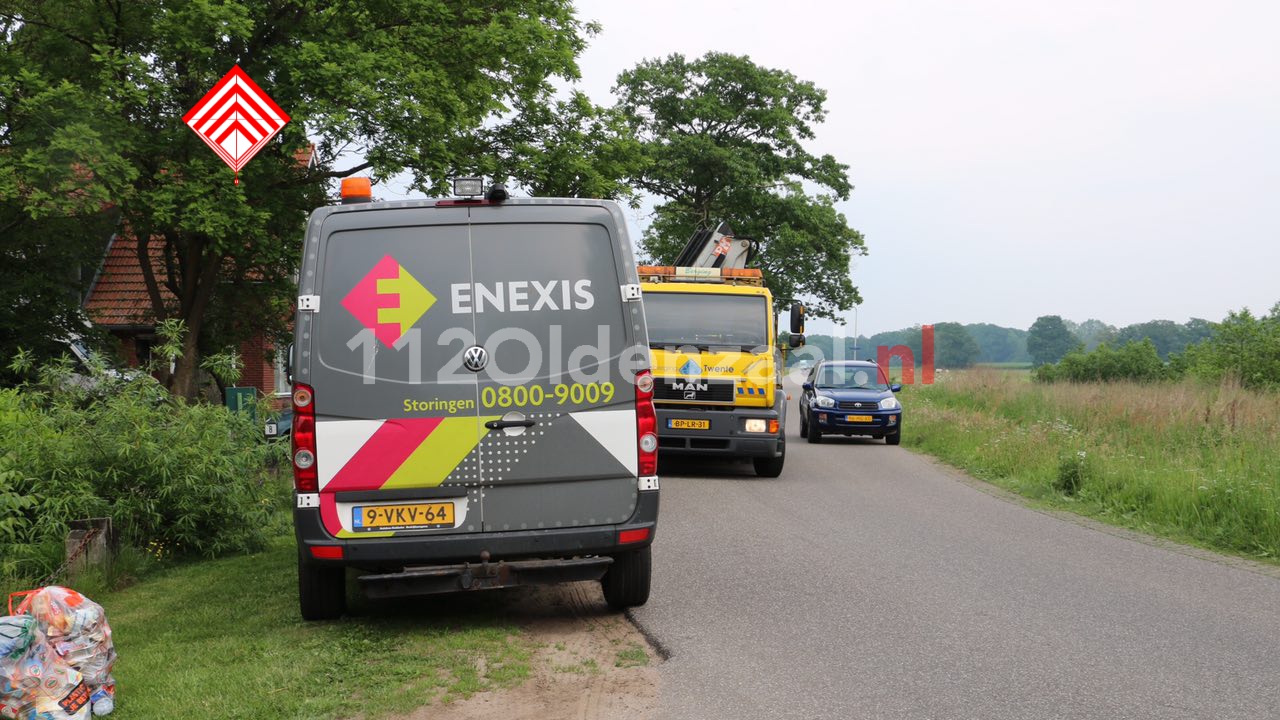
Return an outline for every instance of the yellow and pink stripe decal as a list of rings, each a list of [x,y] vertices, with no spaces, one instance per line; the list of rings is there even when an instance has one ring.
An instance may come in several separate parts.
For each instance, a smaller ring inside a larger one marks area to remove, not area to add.
[[[346,491],[430,487],[440,486],[475,448],[487,431],[483,424],[497,417],[404,418],[381,420],[320,420],[316,425],[318,453],[321,516],[326,529],[336,537],[387,537],[395,533],[352,533],[340,517],[333,493]]]

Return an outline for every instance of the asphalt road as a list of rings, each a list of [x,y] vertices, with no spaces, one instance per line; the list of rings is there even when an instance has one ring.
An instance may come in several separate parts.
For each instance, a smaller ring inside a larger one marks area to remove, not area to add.
[[[664,464],[659,535],[654,547],[654,588],[650,602],[631,616],[670,656],[662,666],[662,718],[1100,718],[1280,718],[1280,577],[1157,546],[1047,514],[975,488],[954,473],[902,448],[868,440],[840,439],[812,446],[800,439],[793,421],[785,473],[777,480],[756,479],[749,467],[699,462]]]

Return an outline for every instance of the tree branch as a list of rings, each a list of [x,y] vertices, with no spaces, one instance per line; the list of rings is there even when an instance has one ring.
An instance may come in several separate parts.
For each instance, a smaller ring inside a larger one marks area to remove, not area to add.
[[[52,24],[39,21],[26,17],[9,13],[0,12],[0,18],[15,22],[37,26],[52,30],[75,42],[85,46],[93,52],[95,46],[89,41],[70,33],[63,29]]]

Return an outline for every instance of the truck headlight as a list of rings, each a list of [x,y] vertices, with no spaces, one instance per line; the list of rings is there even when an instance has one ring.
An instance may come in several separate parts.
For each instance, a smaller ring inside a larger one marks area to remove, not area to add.
[[[891,410],[900,408],[900,404],[895,397],[889,397],[879,401],[879,409]]]
[[[818,395],[815,402],[818,407],[830,408],[835,407],[836,403],[834,399],[828,396]]]
[[[765,419],[757,418],[753,418],[744,420],[744,431],[751,433],[762,433],[767,432],[767,423]]]

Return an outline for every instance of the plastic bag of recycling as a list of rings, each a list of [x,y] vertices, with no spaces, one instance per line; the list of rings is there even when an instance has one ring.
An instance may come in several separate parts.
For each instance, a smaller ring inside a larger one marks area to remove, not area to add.
[[[0,717],[19,720],[88,720],[91,710],[90,691],[81,674],[69,666],[56,652],[41,629],[36,618],[26,615],[0,617]]]
[[[109,625],[103,608],[74,590],[58,586],[49,586],[30,594],[18,609],[33,617],[58,656],[70,667],[83,675],[83,679],[90,692],[94,715],[107,715],[114,709],[115,682],[111,674],[116,658]]]

